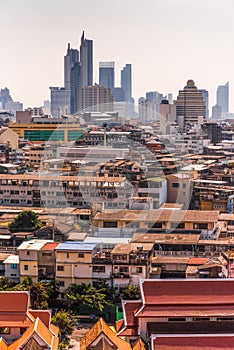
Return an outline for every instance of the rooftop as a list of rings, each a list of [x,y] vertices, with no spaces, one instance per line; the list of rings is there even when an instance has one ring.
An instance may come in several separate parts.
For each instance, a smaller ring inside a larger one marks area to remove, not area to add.
[[[63,250],[80,251],[93,251],[96,245],[96,243],[85,243],[77,241],[68,241],[66,242],[60,243],[56,248],[55,250],[57,251],[59,250]]]

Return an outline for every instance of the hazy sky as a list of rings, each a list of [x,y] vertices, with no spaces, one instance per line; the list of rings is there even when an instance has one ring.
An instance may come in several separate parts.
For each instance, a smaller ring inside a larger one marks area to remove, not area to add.
[[[215,101],[216,89],[218,85],[230,82],[230,110],[234,112],[234,76],[233,72],[234,62],[234,0],[82,0],[0,0],[1,45],[0,64],[0,87],[6,86],[10,89],[13,99],[24,103],[24,107],[42,105],[44,100],[49,98],[49,86],[63,86],[63,58],[69,41],[74,48],[79,48],[81,32],[85,30],[87,38],[94,39],[94,79],[98,83],[98,62],[112,60],[116,61],[116,82],[119,83],[120,70],[125,63],[132,63],[133,71],[133,94],[136,99],[141,96],[147,91],[158,91],[164,93],[172,92],[175,99],[179,89],[183,88],[189,78],[194,79],[198,88],[206,88],[210,93],[210,110]]]

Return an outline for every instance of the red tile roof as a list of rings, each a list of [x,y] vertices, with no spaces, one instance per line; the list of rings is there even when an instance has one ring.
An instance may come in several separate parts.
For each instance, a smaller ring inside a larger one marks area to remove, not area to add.
[[[169,335],[167,336],[162,336],[156,337],[153,342],[153,346],[152,350],[183,350],[181,349],[188,350],[230,350],[234,348],[234,336],[230,335],[226,336],[222,335],[218,336],[213,335],[209,336],[203,335],[193,336],[195,335],[183,336],[173,336]]]
[[[136,335],[138,334],[137,329],[137,320],[135,317],[135,312],[137,312],[142,305],[142,302],[140,301],[123,301],[123,305],[124,320],[124,324],[120,330],[118,331],[118,335],[123,336],[129,336]]]
[[[234,317],[234,304],[232,305],[216,305],[218,306],[213,305],[209,306],[205,305],[201,305],[183,306],[184,305],[170,306],[161,305],[157,306],[153,305],[148,305],[144,307],[141,311],[134,313],[138,317],[154,317],[152,318],[161,317],[217,317]]]
[[[29,302],[29,292],[27,291],[23,292],[21,290],[20,292],[14,291],[10,291],[4,292],[6,291],[0,291],[0,313],[13,312],[25,312],[28,310]]]
[[[29,310],[30,314],[36,319],[38,316],[40,320],[48,327],[50,326],[51,316],[51,312],[48,310]]]
[[[220,280],[212,279],[206,279],[188,280],[147,280],[143,281],[141,287],[143,294],[142,296],[144,304],[157,305],[173,305],[178,306],[178,304],[182,305],[203,304],[209,305],[228,304],[232,305],[234,302],[234,279],[225,279]]]
[[[41,249],[42,250],[55,250],[55,249],[58,245],[60,243],[56,242],[49,242],[45,244]]]

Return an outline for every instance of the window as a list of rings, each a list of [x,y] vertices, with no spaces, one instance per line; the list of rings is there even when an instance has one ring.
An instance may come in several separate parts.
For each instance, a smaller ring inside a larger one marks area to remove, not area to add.
[[[30,251],[27,251],[27,256],[31,255],[30,254]]]
[[[142,273],[142,267],[137,267],[136,269],[136,273]]]
[[[129,268],[127,267],[120,267],[119,270],[120,273],[127,272],[128,273],[129,272]]]
[[[93,272],[105,273],[105,266],[93,266]]]
[[[154,223],[155,224],[151,227],[153,228],[162,228],[162,222],[158,222]],[[151,223],[148,223],[148,226],[150,229],[151,225]]]
[[[78,253],[78,258],[84,258],[84,253]]]
[[[42,256],[47,257],[51,257],[53,255],[50,253],[42,253]]]
[[[179,183],[172,183],[172,187],[175,188],[179,188]]]
[[[182,186],[182,188],[186,188],[186,183],[183,183]]]
[[[24,265],[24,270],[27,271],[28,269],[28,265]]]
[[[194,224],[194,229],[208,229],[208,224],[206,223],[199,223],[201,224],[197,223],[199,224]]]
[[[10,267],[12,269],[17,269],[17,264],[11,264]]]
[[[65,286],[65,282],[63,281],[59,281],[59,286],[64,287]]]
[[[103,225],[104,228],[117,228],[117,222],[104,222]]]
[[[183,228],[185,228],[185,224],[183,223],[171,223],[171,228],[185,229]]]
[[[67,252],[66,257],[69,258],[69,253],[68,254]]]
[[[64,271],[64,266],[60,265],[57,266],[57,271]]]

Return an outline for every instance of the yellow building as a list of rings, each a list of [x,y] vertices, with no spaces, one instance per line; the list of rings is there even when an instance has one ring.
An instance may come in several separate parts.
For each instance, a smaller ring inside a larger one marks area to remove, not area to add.
[[[51,241],[41,240],[33,240],[29,241],[25,241],[18,247],[19,257],[20,282],[22,282],[23,281],[25,277],[31,277],[34,283],[38,281],[38,270],[39,272],[38,263],[38,254],[40,250],[46,243]]]
[[[26,139],[30,141],[46,141],[50,140],[55,141],[62,141],[66,142],[78,140],[83,140],[83,135],[84,129],[79,126],[81,125],[77,123],[71,124],[67,123],[67,124],[54,123],[50,122],[46,123],[40,122],[42,123],[31,123],[23,124],[15,123],[9,124],[9,128],[15,132],[20,138]]]
[[[95,248],[94,250],[96,244],[71,241],[67,241],[59,244],[55,249],[56,255],[56,279],[60,281],[60,285],[61,295],[70,284],[75,283],[79,284],[81,283],[92,284],[92,260],[95,253]]]

